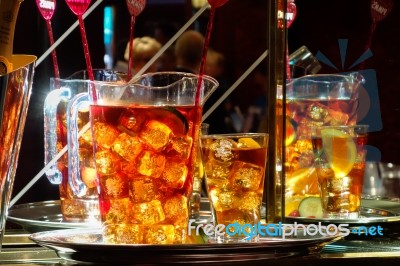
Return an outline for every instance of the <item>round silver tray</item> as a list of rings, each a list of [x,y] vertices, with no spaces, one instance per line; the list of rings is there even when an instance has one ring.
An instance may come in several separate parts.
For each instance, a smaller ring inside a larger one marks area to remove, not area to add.
[[[179,263],[222,262],[244,262],[259,261],[296,256],[320,252],[323,247],[341,238],[337,236],[322,235],[304,236],[292,236],[284,239],[276,237],[262,237],[258,243],[205,243],[158,245],[144,244],[110,244],[104,243],[102,238],[101,229],[65,229],[34,233],[29,238],[33,241],[42,246],[55,250],[59,257],[68,260],[96,263],[110,263],[114,265],[122,263],[134,264],[159,264],[167,262],[171,264]]]
[[[74,229],[100,227],[100,224],[72,222],[63,220],[61,212],[60,201],[56,200],[52,201],[48,201],[15,205],[9,209],[8,220],[22,226],[27,232],[37,232],[60,229]],[[320,219],[300,217],[285,217],[285,223],[290,223],[294,222],[301,223],[346,223],[352,226],[357,226],[365,224],[386,224],[386,226],[393,223],[395,224],[400,223],[400,201],[395,201],[372,199],[363,199],[360,219],[338,219],[324,218]],[[209,203],[207,199],[203,197],[201,204],[200,221],[206,223],[210,221],[211,217],[211,213],[209,210]]]
[[[61,213],[61,208],[59,200],[54,200],[52,201],[48,201],[38,202],[16,205],[12,206],[9,210],[7,220],[13,222],[22,226],[26,231],[31,232],[35,232],[59,229],[91,228],[96,227],[100,227],[100,223],[90,222],[92,223],[84,222],[73,222],[65,221]]]
[[[88,228],[101,227],[101,223],[90,222],[92,223],[84,222],[73,222],[65,221],[61,213],[60,200],[54,200],[52,201],[47,201],[15,205],[10,208],[8,214],[7,220],[20,225],[28,232],[37,232],[61,229],[71,229]],[[209,210],[209,203],[207,199],[202,199],[201,205],[200,217],[197,222],[206,223],[211,219],[211,213]]]

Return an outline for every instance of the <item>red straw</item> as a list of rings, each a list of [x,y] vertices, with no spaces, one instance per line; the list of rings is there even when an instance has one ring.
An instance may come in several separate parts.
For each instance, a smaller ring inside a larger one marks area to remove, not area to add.
[[[51,23],[51,19],[53,16],[55,9],[56,5],[56,1],[54,0],[48,0],[44,2],[40,0],[36,0],[36,3],[39,10],[43,18],[45,19],[49,37],[51,47],[54,43],[53,33]],[[54,74],[56,78],[59,78],[59,71],[57,59],[56,52],[54,49],[52,52],[53,67],[54,69]]]
[[[228,2],[228,0],[207,0],[211,6],[210,15],[207,27],[206,35],[205,36],[205,40],[199,72],[199,77],[196,89],[195,102],[195,109],[196,113],[193,120],[195,127],[193,131],[192,137],[193,141],[197,140],[199,137],[199,130],[200,130],[199,126],[201,122],[202,108],[200,102],[201,90],[201,86],[203,82],[203,78],[205,67],[210,39],[211,34],[212,30],[215,13],[216,8],[221,6]],[[196,151],[197,145],[193,145],[190,154],[189,162],[193,163],[190,165],[195,165]]]
[[[129,12],[131,16],[130,30],[129,49],[129,55],[128,66],[127,81],[129,81],[132,77],[132,71],[133,61],[132,54],[134,30],[135,22],[136,18],[143,10],[146,4],[146,0],[126,0],[126,4]]]
[[[85,59],[87,67],[88,74],[91,81],[94,81],[93,69],[92,68],[91,62],[89,49],[87,40],[86,35],[83,18],[82,19],[82,15],[78,15],[79,25],[80,23],[80,29],[83,45]]]
[[[129,81],[132,77],[133,57],[132,54],[133,54],[133,50],[132,52],[133,46],[134,26],[135,24],[135,16],[131,16],[130,34],[129,43],[129,57],[128,66],[127,81]]]
[[[378,22],[382,20],[391,12],[393,5],[393,0],[371,0],[371,5],[370,3],[371,10],[372,24],[370,29],[370,33],[368,37],[367,43],[365,48],[367,51],[370,47],[372,42],[372,38],[373,36]],[[360,68],[363,69],[365,68],[365,61],[364,60]]]
[[[94,79],[93,71],[91,63],[89,49],[86,35],[84,23],[82,15],[85,13],[90,4],[91,0],[66,0],[67,4],[71,10],[78,18],[83,46],[85,59],[87,67],[88,75],[90,80],[93,81]]]
[[[54,71],[54,74],[56,78],[60,78],[59,70],[58,66],[58,62],[56,52],[56,50],[54,49],[51,54],[52,54],[52,58]],[[54,43],[53,33],[52,31],[51,22],[48,20],[46,20],[46,23],[48,30],[50,45],[52,46]]]

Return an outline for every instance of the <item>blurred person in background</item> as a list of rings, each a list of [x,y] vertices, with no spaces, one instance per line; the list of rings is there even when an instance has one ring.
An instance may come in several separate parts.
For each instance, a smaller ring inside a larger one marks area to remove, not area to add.
[[[175,71],[192,73],[196,74],[200,73],[199,72],[205,39],[204,36],[200,33],[194,30],[190,30],[183,33],[177,40],[175,45],[175,49],[176,65]]]
[[[140,37],[134,39],[132,45],[132,60],[133,58],[132,67],[132,74],[138,73],[143,67],[161,48],[161,44],[157,40],[153,38],[148,36]],[[128,72],[128,66],[130,50],[130,43],[128,42],[125,49],[124,56],[124,60],[118,60],[114,68],[115,70],[120,71],[126,73]],[[157,61],[151,65],[144,73],[152,72],[156,72],[158,68]]]

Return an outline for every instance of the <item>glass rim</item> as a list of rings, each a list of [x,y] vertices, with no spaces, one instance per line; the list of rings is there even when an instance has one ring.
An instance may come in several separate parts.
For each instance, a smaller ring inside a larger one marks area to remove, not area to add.
[[[322,130],[330,130],[328,129],[336,130],[344,132],[353,132],[358,135],[359,134],[363,134],[361,135],[367,134],[369,133],[368,129],[369,127],[370,126],[366,124],[363,124],[359,125],[336,125],[316,126],[312,126],[310,127],[311,131],[311,135],[319,135]]]
[[[361,71],[353,71],[344,74],[336,73],[331,74],[325,73],[309,74],[307,75],[292,79],[289,83],[290,84],[295,82],[296,81],[302,81],[306,80],[312,82],[320,82],[318,83],[332,82],[332,80],[328,80],[323,78],[332,78],[337,79],[333,81],[336,82],[340,82],[344,79],[349,79],[362,76]]]
[[[269,137],[269,134],[264,132],[253,133],[251,132],[249,133],[233,133],[215,134],[210,134],[199,136],[202,138],[208,138],[206,139],[215,138],[226,138],[228,137],[232,138],[249,137]]]
[[[314,126],[310,126],[310,128],[316,128],[314,129],[322,128],[326,129],[327,128],[337,128],[341,129],[350,128],[364,128],[368,129],[369,127],[369,125],[365,124],[358,124],[354,125],[330,125]]]

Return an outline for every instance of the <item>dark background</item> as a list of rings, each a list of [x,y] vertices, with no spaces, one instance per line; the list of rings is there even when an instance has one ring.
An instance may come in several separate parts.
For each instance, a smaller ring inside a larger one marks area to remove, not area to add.
[[[382,131],[370,133],[370,144],[379,148],[382,153],[382,160],[400,163],[400,158],[397,154],[400,149],[400,99],[399,94],[400,64],[400,33],[400,3],[395,0],[392,12],[376,25],[376,29],[371,36],[370,0],[341,0],[331,1],[309,0],[296,0],[297,16],[288,32],[288,48],[290,53],[303,45],[307,46],[312,53],[322,52],[337,66],[341,66],[338,44],[338,39],[348,39],[348,47],[345,68],[338,71],[324,65],[320,73],[346,72],[348,66],[358,58],[366,49],[369,42],[374,56],[365,62],[364,69],[375,69],[377,78],[383,125]],[[211,46],[226,56],[226,76],[231,84],[267,49],[268,12],[268,0],[230,0],[227,4],[217,10],[211,40]],[[43,129],[43,101],[49,90],[49,78],[53,76],[52,57],[48,56],[36,69],[32,93],[15,181],[14,196],[43,168],[44,156]],[[15,36],[14,53],[34,54],[39,57],[48,49],[49,45],[47,30],[45,22],[38,12],[35,0],[25,0],[20,7]],[[104,68],[103,57],[104,53],[103,36],[103,9],[105,5],[113,5],[116,11],[115,32],[115,48],[119,41],[128,39],[130,17],[123,0],[105,1],[85,20],[86,29],[93,68]],[[194,13],[189,1],[174,1],[170,4],[161,1],[149,1],[145,9],[136,19],[135,36],[152,35],[157,24],[168,22],[181,27]],[[77,28],[56,48],[61,77],[67,77],[74,72],[86,68],[79,29]],[[243,110],[259,96],[265,96],[267,87],[261,87],[256,83],[254,75],[250,75],[235,91],[231,96],[232,101]],[[58,199],[58,187],[52,184],[43,176],[17,203]],[[58,0],[52,23],[54,35],[56,40],[76,21],[76,17],[68,8],[64,0]],[[208,19],[208,11],[195,23],[203,32]]]

